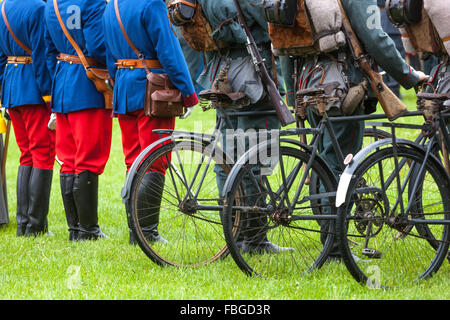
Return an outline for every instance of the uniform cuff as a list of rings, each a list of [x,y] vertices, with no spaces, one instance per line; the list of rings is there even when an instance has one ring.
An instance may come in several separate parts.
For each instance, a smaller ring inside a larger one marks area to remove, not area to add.
[[[406,89],[409,89],[413,87],[418,84],[419,80],[419,76],[411,66],[409,66],[409,74],[404,77],[399,83]]]
[[[185,107],[189,108],[194,106],[198,104],[199,101],[196,93],[195,92],[191,95],[186,97],[183,97],[183,103],[184,107]]]

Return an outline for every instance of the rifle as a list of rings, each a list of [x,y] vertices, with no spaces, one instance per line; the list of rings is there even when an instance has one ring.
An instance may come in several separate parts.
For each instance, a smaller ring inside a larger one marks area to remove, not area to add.
[[[403,113],[407,111],[407,107],[402,102],[390,89],[383,81],[383,76],[379,73],[373,70],[351,25],[347,15],[340,0],[338,1],[342,14],[342,19],[344,32],[348,40],[354,59],[358,62],[360,67],[369,79],[371,83],[371,87],[375,94],[380,104],[389,120],[392,121],[400,117]]]
[[[286,126],[296,121],[288,107],[282,98],[274,82],[270,77],[253,37],[247,24],[238,0],[234,0],[234,3],[237,10],[237,18],[239,23],[242,27],[246,35],[247,41],[246,46],[256,70],[258,73],[265,87],[266,91],[275,107],[277,116],[280,121],[282,126]],[[276,73],[276,70],[272,71]]]

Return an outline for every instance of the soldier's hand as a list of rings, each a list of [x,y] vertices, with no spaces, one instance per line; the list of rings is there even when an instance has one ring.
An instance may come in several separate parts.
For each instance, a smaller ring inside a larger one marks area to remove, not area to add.
[[[416,72],[419,76],[419,83],[422,83],[428,81],[430,77],[431,76],[427,75],[421,71],[416,71]]]
[[[192,108],[187,109],[186,113],[179,118],[181,119],[185,119],[189,117],[192,113],[194,108],[190,107]]]
[[[48,123],[48,128],[51,130],[56,130],[56,114],[54,113],[52,113],[50,119]]]

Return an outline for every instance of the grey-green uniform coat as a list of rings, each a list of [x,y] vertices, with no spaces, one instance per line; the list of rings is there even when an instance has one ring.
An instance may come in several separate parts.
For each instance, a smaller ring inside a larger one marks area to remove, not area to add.
[[[418,83],[419,76],[404,60],[398,51],[393,40],[384,32],[381,26],[381,16],[376,0],[341,0],[348,17],[357,36],[371,58],[396,81],[406,88],[410,88]],[[324,85],[336,81],[343,83],[349,87],[359,84],[365,76],[352,58],[350,48],[340,48],[338,53],[333,53],[335,58],[342,59],[341,63],[321,54],[318,58],[305,57],[302,61],[302,71],[300,77],[302,81],[300,85],[301,89],[311,88],[318,84],[322,74],[318,71],[312,73],[310,77],[304,78],[316,65],[321,65],[326,70],[331,70],[330,74],[325,77]],[[361,149],[364,135],[364,121],[354,121],[336,122],[332,123],[333,130],[343,154],[355,154]],[[328,164],[338,179],[343,168],[333,147],[329,133],[327,130],[319,143],[319,152]],[[375,112],[377,100],[373,92],[369,92],[369,98],[363,105],[355,110],[354,115]],[[295,92],[300,88],[294,88],[294,84],[290,77],[285,77],[288,102],[291,107],[295,102]],[[312,127],[316,127],[321,120],[321,116],[312,108],[307,109],[307,119]],[[288,70],[293,71],[293,61],[288,57],[282,57],[283,73],[289,74]],[[333,116],[342,115],[339,103],[326,112]],[[339,250],[336,245],[329,256],[340,256]],[[327,223],[322,223],[322,229],[327,230]]]
[[[376,0],[341,0],[348,17],[357,36],[368,54],[383,70],[404,87],[408,89],[417,84],[419,77],[412,67],[407,64],[397,49],[394,42],[381,27],[380,13]],[[361,121],[348,121],[346,122],[334,122],[333,127],[344,156],[350,153],[354,154],[361,150],[365,124]],[[348,48],[338,50],[343,52],[345,59],[343,66],[339,67],[342,72],[343,79],[351,86],[359,84],[364,76],[362,71],[357,67]],[[332,146],[329,134],[325,132],[320,147],[320,153],[327,162],[335,174],[339,176],[342,170]],[[356,108],[355,114],[371,113],[375,111],[376,101],[373,92],[369,92],[369,97],[363,108]],[[285,80],[288,94],[288,101],[290,105],[294,105],[294,96],[296,89],[290,77],[286,77]],[[308,121],[312,127],[316,127],[321,118],[314,110],[308,110]],[[303,67],[303,73],[308,73],[315,65],[314,59],[305,57]],[[332,64],[340,64],[320,55],[316,63],[325,66],[327,70]],[[293,71],[292,60],[288,57],[282,57],[283,72],[287,73],[286,69]],[[313,87],[312,79],[318,76],[313,75],[301,84],[303,89]],[[340,116],[340,109],[330,111],[333,116]],[[330,78],[330,82],[336,80]]]
[[[232,60],[237,61],[248,59],[249,55],[245,46],[246,38],[244,31],[237,21],[230,21],[237,15],[237,11],[232,0],[199,0],[202,6],[205,15],[214,30],[213,37],[217,40],[227,41],[230,46],[222,50],[206,53],[207,64],[204,73],[198,78],[198,83],[205,88],[210,88],[224,64],[227,57]],[[268,25],[264,18],[261,6],[257,6],[246,0],[238,0],[241,6],[256,43],[259,47],[261,55],[265,60],[268,71],[272,75],[272,56],[268,31]],[[232,128],[225,126],[222,130],[222,146],[229,156],[237,160],[237,148],[227,148],[225,136],[227,129],[239,129],[245,132],[250,129],[256,131],[263,130],[280,129],[280,124],[276,116],[261,116],[256,115],[243,117],[230,117]],[[238,72],[237,80],[232,79],[231,84],[235,87],[238,80],[241,85],[235,91],[243,91],[251,95],[257,92],[263,92],[262,97],[257,95],[250,105],[239,111],[251,111],[274,110],[273,106],[261,88],[256,85],[257,80],[252,72]],[[217,183],[220,195],[227,176],[220,167],[216,166]],[[253,65],[246,64],[247,70],[254,70]],[[228,112],[238,111],[229,109]],[[248,149],[248,140],[246,144]]]

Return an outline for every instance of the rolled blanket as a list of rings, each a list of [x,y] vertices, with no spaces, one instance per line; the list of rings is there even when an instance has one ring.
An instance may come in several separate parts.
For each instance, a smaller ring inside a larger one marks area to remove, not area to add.
[[[323,0],[305,0],[305,4],[311,17],[311,20],[314,25],[315,35],[321,52],[331,52],[345,45],[346,43],[345,35],[340,31],[342,24],[342,17],[339,5],[337,1]]]
[[[410,39],[408,32],[403,28],[399,28],[399,30],[401,34],[402,42],[405,50],[407,54],[415,54],[416,52],[416,51]]]
[[[446,50],[450,56],[450,6],[448,1],[438,0],[424,0],[424,6],[443,43]]]

